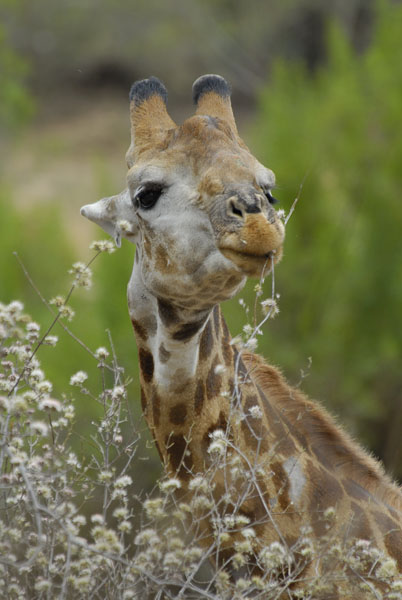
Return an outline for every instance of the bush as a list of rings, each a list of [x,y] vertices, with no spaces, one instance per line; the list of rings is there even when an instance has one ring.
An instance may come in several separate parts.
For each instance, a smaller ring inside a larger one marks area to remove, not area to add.
[[[258,460],[249,463],[234,441],[230,430],[214,430],[209,446],[210,465],[205,472],[192,474],[186,492],[180,480],[172,476],[162,478],[151,497],[142,492],[135,494],[133,480],[139,472],[133,461],[139,449],[140,433],[132,421],[127,403],[127,382],[114,354],[101,346],[92,355],[97,362],[101,384],[97,392],[91,391],[87,373],[81,370],[70,377],[71,391],[57,399],[37,357],[37,351],[41,345],[55,346],[58,342],[51,329],[41,334],[39,325],[24,313],[21,302],[15,301],[0,305],[0,434],[0,592],[7,598],[35,597],[39,600],[53,598],[95,599],[166,598],[205,598],[223,600],[247,598],[277,598],[292,586],[302,584],[297,597],[308,599],[326,598],[333,592],[335,583],[343,594],[365,591],[365,599],[378,598],[381,589],[384,598],[398,598],[402,583],[397,577],[396,563],[365,540],[354,539],[334,540],[332,530],[336,520],[336,509],[327,509],[322,518],[326,532],[318,541],[307,526],[292,544],[278,541],[262,546],[257,529],[265,520],[275,524],[276,512],[269,509],[254,522],[241,511],[243,505],[262,492],[260,488],[261,475]],[[77,435],[75,404],[80,397],[98,407],[99,417],[94,417],[86,437],[81,437],[81,447],[90,445],[90,452],[74,452],[73,437]],[[90,275],[87,265],[76,264],[74,285],[88,285]],[[234,395],[231,419],[262,418],[255,410],[245,415]],[[64,300],[56,299],[57,314],[55,320],[70,317],[72,312],[68,307],[69,294]],[[244,340],[246,348],[252,347],[260,329],[258,325]],[[266,319],[276,311],[273,297],[270,303],[263,301]],[[315,561],[321,562],[321,572],[306,572]],[[234,543],[235,553],[228,559],[224,553]],[[224,493],[217,493],[219,480],[225,482]],[[231,577],[232,570],[240,572],[236,578]],[[207,534],[206,522],[213,534]]]

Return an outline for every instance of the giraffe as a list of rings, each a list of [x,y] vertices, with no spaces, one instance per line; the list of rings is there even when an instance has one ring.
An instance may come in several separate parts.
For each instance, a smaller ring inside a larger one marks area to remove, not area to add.
[[[330,528],[334,539],[357,539],[375,544],[402,572],[402,496],[400,488],[385,474],[380,464],[355,443],[334,421],[324,408],[287,384],[280,371],[258,355],[237,347],[231,338],[219,305],[239,292],[248,277],[263,277],[281,260],[285,229],[273,206],[274,173],[255,158],[239,136],[231,106],[229,84],[219,75],[204,75],[193,84],[195,114],[177,126],[167,112],[167,91],[155,76],[133,84],[130,93],[131,144],[125,158],[128,166],[127,188],[119,194],[82,207],[81,214],[102,227],[120,245],[122,237],[137,245],[133,270],[128,286],[128,307],[138,347],[142,409],[166,471],[181,482],[182,493],[192,487],[192,480],[212,467],[211,444],[227,443],[226,465],[240,464],[240,475],[232,468],[214,470],[212,491],[222,513],[230,508],[222,500],[230,485],[239,496],[238,510],[254,528],[253,557],[278,541],[287,548],[295,548],[306,525],[315,540],[328,534],[328,515],[334,515]],[[220,545],[220,560],[229,565],[242,532],[234,531]],[[366,592],[346,592],[340,583],[315,598],[367,598]],[[325,568],[310,561],[302,571],[304,579],[310,571]],[[211,540],[211,526],[205,518],[205,540]],[[252,572],[262,572],[261,560],[253,562]]]

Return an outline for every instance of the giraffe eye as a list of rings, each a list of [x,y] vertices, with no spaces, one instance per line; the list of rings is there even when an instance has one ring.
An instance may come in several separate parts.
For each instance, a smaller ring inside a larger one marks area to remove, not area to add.
[[[162,186],[158,184],[141,185],[135,192],[133,200],[136,205],[139,206],[145,210],[151,209],[155,205],[159,198],[163,190]]]

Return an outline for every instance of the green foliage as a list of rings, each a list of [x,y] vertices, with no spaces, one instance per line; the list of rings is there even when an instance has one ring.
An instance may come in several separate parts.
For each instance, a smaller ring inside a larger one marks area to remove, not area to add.
[[[27,74],[27,63],[15,53],[9,46],[4,26],[0,23],[0,126],[8,130],[13,129],[27,121],[31,116],[33,112],[33,103],[32,99],[28,94],[24,84],[24,80]]]
[[[370,46],[364,54],[358,56],[337,23],[328,23],[328,63],[312,77],[301,64],[278,61],[274,66],[270,83],[262,92],[253,148],[258,156],[276,172],[278,185],[275,195],[289,207],[302,186],[300,201],[288,225],[284,259],[276,272],[276,286],[281,295],[281,315],[266,333],[259,350],[298,381],[297,371],[312,357],[313,375],[303,385],[313,396],[321,398],[349,417],[350,423],[359,422],[366,441],[402,476],[400,458],[395,453],[395,443],[385,437],[386,430],[393,432],[392,423],[399,428],[398,421],[402,378],[400,368],[401,350],[398,332],[402,331],[402,263],[399,252],[402,220],[400,203],[402,147],[401,129],[402,81],[400,33],[402,22],[402,9],[400,5],[383,2],[377,5],[377,23]]]

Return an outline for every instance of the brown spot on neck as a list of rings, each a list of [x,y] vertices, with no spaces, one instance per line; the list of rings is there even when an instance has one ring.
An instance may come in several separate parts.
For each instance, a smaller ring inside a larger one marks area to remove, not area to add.
[[[288,509],[290,504],[289,491],[289,479],[281,463],[277,461],[270,464],[273,473],[272,480],[278,493],[277,497],[280,506],[284,511]]]
[[[204,383],[202,379],[201,379],[199,380],[198,380],[195,392],[194,399],[194,408],[196,416],[198,416],[201,412],[204,404],[205,398],[205,387]]]
[[[185,342],[191,338],[200,330],[203,325],[205,321],[205,317],[204,317],[198,321],[187,323],[180,326],[172,335],[172,339]]]
[[[199,360],[202,361],[206,360],[209,357],[213,347],[213,336],[211,323],[210,318],[205,326],[205,327],[200,340],[199,353]]]
[[[219,358],[216,356],[213,361],[207,376],[206,383],[206,393],[208,401],[213,399],[213,398],[218,396],[221,390],[222,382],[222,376],[216,372],[216,368],[219,363]]]
[[[143,348],[139,348],[139,359],[142,376],[145,382],[148,383],[152,380],[154,371],[154,362],[152,354],[148,351]]]
[[[187,415],[187,407],[185,403],[181,402],[171,407],[169,414],[169,418],[171,423],[177,425],[182,425],[185,423]]]
[[[132,325],[136,334],[141,340],[146,341],[148,338],[148,334],[145,328],[137,321],[133,318],[131,319]]]
[[[190,477],[193,466],[193,461],[191,452],[188,446],[188,443],[183,434],[179,434],[167,436],[165,440],[166,450],[168,455],[171,468],[180,479],[186,480]]]
[[[167,301],[162,298],[157,298],[158,307],[158,311],[161,318],[163,324],[168,327],[179,322],[179,319],[175,307]]]

